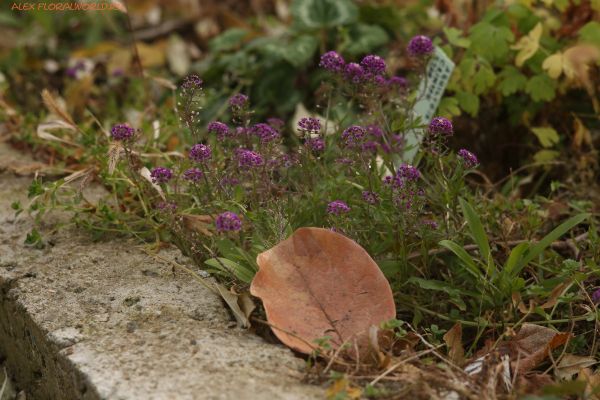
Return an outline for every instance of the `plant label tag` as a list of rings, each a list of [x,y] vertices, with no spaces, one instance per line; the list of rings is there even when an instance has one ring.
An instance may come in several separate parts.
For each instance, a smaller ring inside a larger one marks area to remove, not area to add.
[[[414,105],[413,113],[413,117],[422,116],[421,124],[428,124],[431,120],[436,110],[454,69],[455,64],[446,54],[441,48],[436,46],[433,56],[426,68],[426,76],[421,80],[417,94],[418,102]],[[419,149],[419,140],[418,136],[423,130],[409,130],[406,135],[406,146],[413,146],[415,147],[403,153],[404,162],[412,163]]]

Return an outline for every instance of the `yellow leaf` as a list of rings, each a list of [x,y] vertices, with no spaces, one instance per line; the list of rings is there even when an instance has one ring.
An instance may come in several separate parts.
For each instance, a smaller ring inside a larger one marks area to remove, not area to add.
[[[520,50],[515,59],[515,64],[517,67],[521,67],[525,61],[533,56],[539,47],[539,41],[542,33],[543,27],[542,23],[538,21],[538,23],[527,35],[522,37],[515,45],[511,45],[510,48],[514,50]]]
[[[557,159],[560,154],[558,151],[552,150],[540,150],[534,155],[534,159],[537,163],[553,161]]]
[[[552,147],[554,143],[558,143],[559,139],[558,133],[551,127],[539,127],[535,128],[531,128],[532,131],[538,138],[543,147],[548,148]]]
[[[123,48],[123,46],[116,42],[110,41],[101,42],[89,48],[81,48],[74,51],[70,54],[70,58],[76,59],[85,58],[91,58],[98,55],[105,54],[110,54],[115,51]]]
[[[546,58],[542,65],[543,70],[548,70],[548,75],[554,79],[558,79],[562,73],[563,68],[562,63],[563,56],[561,51],[556,51],[558,52]]]
[[[592,143],[591,135],[589,130],[585,126],[579,118],[575,117],[574,120],[574,128],[575,132],[572,144],[573,151],[580,151],[581,147],[584,142],[589,145]]]

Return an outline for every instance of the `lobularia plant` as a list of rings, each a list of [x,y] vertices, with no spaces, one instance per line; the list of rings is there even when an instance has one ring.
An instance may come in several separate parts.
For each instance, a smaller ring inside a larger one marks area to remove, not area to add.
[[[461,227],[462,220],[457,211],[458,199],[465,189],[462,177],[478,164],[476,156],[462,149],[458,158],[446,147],[446,140],[454,133],[450,120],[435,117],[426,127],[411,110],[419,99],[411,96],[406,79],[397,77],[386,80],[386,63],[380,56],[369,55],[359,63],[347,63],[333,50],[323,55],[319,65],[324,68],[323,90],[327,103],[324,119],[304,117],[286,135],[284,122],[275,118],[254,124],[250,100],[245,94],[236,94],[229,102],[233,121],[213,121],[204,130],[197,120],[202,97],[202,79],[195,75],[185,79],[178,108],[179,128],[188,130],[193,141],[185,158],[165,157],[160,165],[143,162],[140,155],[149,142],[143,132],[118,124],[111,130],[107,169],[100,175],[115,190],[114,207],[102,202],[96,207],[79,195],[73,203],[52,202],[49,206],[36,200],[33,207],[40,210],[61,207],[88,214],[84,219],[79,212],[73,222],[98,231],[98,235],[111,230],[132,233],[142,239],[153,234],[157,237],[153,248],[166,241],[172,241],[199,266],[207,264],[209,271],[245,283],[249,282],[257,269],[256,255],[284,240],[297,228],[308,226],[327,227],[360,243],[374,259],[388,259],[381,265],[387,277],[398,274],[402,279],[411,276],[415,267],[407,261],[407,255],[415,248],[427,252],[432,239],[450,235]],[[419,36],[411,41],[409,51],[418,65],[417,78],[422,77],[433,50],[430,39]],[[404,160],[406,134],[420,134],[422,148],[412,165]],[[46,192],[37,181],[30,189],[33,199]],[[27,243],[42,242],[39,233]],[[60,181],[53,190],[66,187]],[[430,276],[428,266],[421,273]],[[126,193],[120,200],[117,192]]]

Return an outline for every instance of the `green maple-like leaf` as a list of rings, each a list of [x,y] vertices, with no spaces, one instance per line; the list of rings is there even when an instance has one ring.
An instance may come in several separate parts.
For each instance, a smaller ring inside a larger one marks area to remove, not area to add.
[[[551,101],[555,96],[555,91],[557,84],[548,74],[544,73],[545,74],[536,75],[529,79],[526,85],[525,90],[531,97],[535,101]]]
[[[508,66],[497,76],[502,79],[497,88],[504,96],[508,96],[517,92],[525,89],[527,82],[527,77],[520,72],[516,67]]]
[[[471,41],[471,49],[473,49],[479,54],[490,58],[496,61],[504,59],[509,54],[509,48],[508,43],[514,42],[514,35],[508,27],[504,26],[496,26],[489,22],[480,22],[472,27],[469,31],[470,35],[468,39]]]

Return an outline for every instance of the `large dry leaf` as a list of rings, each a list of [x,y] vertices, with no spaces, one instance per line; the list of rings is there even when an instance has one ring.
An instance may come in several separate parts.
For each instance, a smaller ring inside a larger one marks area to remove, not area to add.
[[[377,265],[362,247],[345,236],[323,228],[300,228],[287,239],[271,249],[258,255],[257,261],[260,268],[251,285],[251,293],[263,300],[268,320],[276,326],[294,333],[309,342],[328,336],[332,337],[330,344],[334,349],[345,343],[356,343],[362,356],[369,353],[369,327],[396,317],[395,304],[390,286]],[[301,353],[310,354],[314,349],[302,340],[273,328],[276,336],[285,344]]]
[[[462,345],[462,324],[458,321],[443,337],[447,345],[449,350],[448,355],[451,361],[458,365],[464,356],[464,349]]]
[[[574,374],[579,373],[583,369],[595,364],[599,362],[595,359],[588,356],[579,356],[571,354],[565,354],[558,366],[556,370],[556,374],[559,378],[564,379],[570,380]]]
[[[556,286],[550,293],[546,302],[537,307],[544,309],[554,307],[557,302],[559,297],[562,295],[563,291],[570,287],[572,283],[572,279],[568,279],[568,280]],[[520,300],[518,307],[519,311],[525,314],[529,312],[529,310],[522,299],[519,292],[512,294],[513,306]]]
[[[599,394],[597,392],[592,394],[591,392],[600,385],[600,372],[593,373],[589,368],[583,368],[579,373],[577,379],[579,381],[583,381],[587,382],[587,386],[585,391],[587,395],[591,394],[591,397],[588,398],[596,400],[600,398]]]

